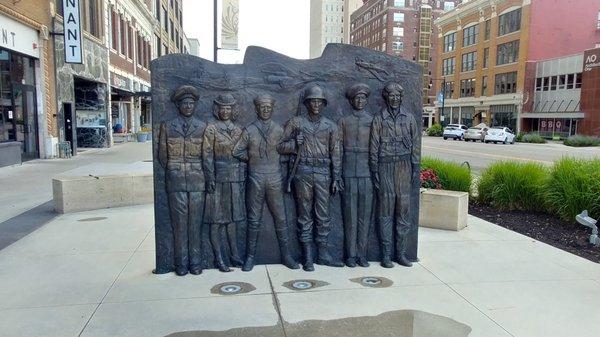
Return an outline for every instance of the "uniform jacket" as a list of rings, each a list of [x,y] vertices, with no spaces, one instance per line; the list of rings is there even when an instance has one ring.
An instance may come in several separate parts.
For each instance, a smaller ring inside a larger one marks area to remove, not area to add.
[[[314,122],[303,116],[299,116],[291,119],[286,125],[282,141],[278,147],[279,152],[283,154],[295,154],[300,156],[299,168],[299,172],[305,172],[310,171],[314,173],[327,174],[331,174],[331,179],[338,180],[341,178],[341,154],[339,134],[339,128],[335,123],[327,118],[321,116],[319,120]],[[297,146],[296,141],[296,136],[301,132],[304,136],[304,142],[301,146]]]
[[[390,113],[387,108],[382,109],[380,114],[374,117],[371,129],[369,156],[369,163],[371,171],[378,172],[379,162],[392,162],[409,155],[412,165],[419,165],[419,133],[416,121],[412,113],[405,110],[404,106],[401,106],[400,112],[395,116]]]
[[[205,169],[202,157],[202,145],[206,124],[194,117],[186,118],[179,116],[173,119],[160,123],[158,154],[159,161],[165,170],[167,192],[197,192],[204,191],[205,187]]]
[[[277,151],[277,147],[283,136],[283,128],[278,124],[271,120],[265,123],[259,120],[256,120],[245,128],[242,133],[240,138],[234,148],[233,152],[233,156],[241,160],[248,162],[249,172],[260,173],[275,173],[280,172],[280,155]]]
[[[242,129],[231,121],[225,122],[219,120],[209,123],[204,134],[203,149],[203,157],[208,177],[216,182],[241,182],[245,180],[245,165],[232,155],[233,148],[241,136]]]
[[[342,163],[342,174],[345,178],[354,177],[370,177],[369,164],[369,143],[370,131],[373,118],[372,114],[366,110],[360,112],[353,110],[352,113],[342,118],[339,122],[340,134],[342,145],[343,158]]]

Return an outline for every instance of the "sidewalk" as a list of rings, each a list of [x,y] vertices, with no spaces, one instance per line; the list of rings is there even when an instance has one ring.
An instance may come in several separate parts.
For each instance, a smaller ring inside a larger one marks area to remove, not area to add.
[[[29,161],[19,165],[0,168],[0,223],[15,216],[42,204],[52,199],[52,177],[60,173],[82,166],[95,163],[130,163],[152,159],[151,142],[142,143],[131,142],[118,144],[110,148],[98,149],[90,149],[69,159],[42,159]]]
[[[459,232],[420,229],[419,261],[413,268],[383,269],[373,262],[370,268],[333,268],[318,266],[314,273],[286,269],[281,265],[258,266],[251,272],[244,273],[237,269],[230,274],[208,269],[198,276],[153,275],[154,254],[153,205],[145,205],[62,215],[0,252],[0,336],[67,336],[99,337],[162,336],[187,331],[240,329],[238,336],[248,336],[257,331],[249,327],[268,327],[263,336],[339,336],[326,328],[331,320],[358,317],[364,322],[374,316],[397,310],[413,310],[428,315],[437,315],[471,331],[469,337],[517,336],[522,337],[596,336],[600,328],[600,265],[591,262],[474,217],[469,217],[469,227]],[[256,288],[248,293],[236,295],[221,295],[210,290],[223,282],[246,282]],[[300,291],[287,288],[283,284],[297,279],[310,279],[326,283],[314,289]],[[372,288],[350,280],[366,276],[387,278],[393,282],[390,287]],[[437,324],[437,320],[413,330],[410,336],[451,336],[447,334],[423,334]],[[369,335],[358,330],[345,336],[374,336],[388,326],[384,323],[372,326]],[[316,331],[306,320],[325,321]],[[185,333],[177,336],[207,336],[199,333]]]

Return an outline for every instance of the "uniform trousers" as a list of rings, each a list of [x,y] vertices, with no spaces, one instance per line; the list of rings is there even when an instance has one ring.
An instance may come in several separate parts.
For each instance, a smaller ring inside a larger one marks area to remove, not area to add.
[[[205,200],[205,191],[200,192],[168,192],[168,198],[171,221],[173,229],[174,239],[174,257],[175,267],[190,269],[200,268],[202,263],[201,248],[201,226],[203,221],[203,217]]]
[[[313,209],[317,232],[315,236],[315,241],[320,244],[326,244],[331,229],[329,208],[331,179],[329,174],[325,174],[306,171],[303,172],[300,167],[294,178],[294,183],[296,198],[298,225],[300,232],[299,238],[300,242],[305,243],[313,242]]]
[[[342,213],[344,225],[346,253],[348,258],[354,258],[359,257],[366,258],[368,241],[368,236],[372,219],[373,209],[373,189],[372,182],[370,177],[349,177],[344,179],[344,190],[342,194],[342,205],[343,211]]]

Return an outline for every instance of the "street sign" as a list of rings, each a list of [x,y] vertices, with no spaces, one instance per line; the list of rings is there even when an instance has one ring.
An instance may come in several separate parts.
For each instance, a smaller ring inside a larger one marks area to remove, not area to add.
[[[438,95],[438,102],[443,103],[444,99],[445,99],[444,94],[443,92],[439,92]]]
[[[64,48],[65,56],[65,63],[74,63],[79,64],[83,63],[82,57],[81,22],[79,0],[62,0],[63,4]]]

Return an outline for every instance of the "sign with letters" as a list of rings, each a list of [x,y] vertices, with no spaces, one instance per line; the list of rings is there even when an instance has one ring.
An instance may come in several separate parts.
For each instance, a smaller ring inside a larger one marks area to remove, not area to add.
[[[82,45],[81,22],[79,0],[62,0],[64,12],[63,16],[64,32],[65,58],[65,63],[74,63],[79,64],[83,63],[82,56]]]
[[[0,47],[3,48],[21,53],[35,58],[39,58],[39,50],[38,45],[39,41],[38,32],[34,29],[4,15],[0,15]]]
[[[584,72],[588,72],[591,71],[596,68],[600,68],[600,48],[585,51],[584,56]]]

